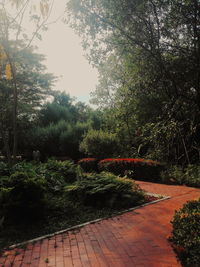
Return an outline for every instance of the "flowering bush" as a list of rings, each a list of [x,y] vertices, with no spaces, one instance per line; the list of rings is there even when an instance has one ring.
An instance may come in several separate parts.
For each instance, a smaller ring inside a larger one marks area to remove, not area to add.
[[[98,161],[98,159],[94,158],[84,158],[80,160],[79,159],[78,163],[85,172],[91,172],[95,171],[94,172],[98,171],[98,165],[97,167]]]
[[[199,199],[187,202],[179,211],[176,211],[172,223],[173,226],[172,237],[169,239],[173,242],[175,249],[182,260],[186,265],[193,266],[199,266],[200,260],[200,204],[200,197]]]
[[[159,162],[151,160],[140,159],[128,158],[109,158],[107,159],[101,160],[98,165],[100,171],[108,171],[121,176],[127,176],[135,179],[148,180],[158,180],[158,179],[160,175],[161,165]]]

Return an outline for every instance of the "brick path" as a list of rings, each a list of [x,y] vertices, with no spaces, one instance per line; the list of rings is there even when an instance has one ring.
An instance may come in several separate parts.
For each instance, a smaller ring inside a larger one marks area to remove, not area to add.
[[[173,186],[156,184],[144,182],[138,182],[143,189],[150,192],[166,195],[171,195],[171,199],[162,201],[158,203],[140,208],[136,210],[105,220],[95,223],[87,225],[78,230],[66,232],[37,242],[33,244],[29,244],[25,250],[17,248],[6,252],[4,257],[0,257],[0,267],[26,267],[30,266],[35,267],[93,267],[101,266],[106,267],[108,266],[113,267],[167,267],[182,266],[178,262],[174,253],[166,237],[170,234],[171,229],[170,220],[171,220],[175,209],[179,209],[186,201],[200,196],[200,190],[182,186]]]

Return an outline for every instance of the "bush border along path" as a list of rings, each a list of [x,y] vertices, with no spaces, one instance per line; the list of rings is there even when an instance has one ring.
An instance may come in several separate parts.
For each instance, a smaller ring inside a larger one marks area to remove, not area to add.
[[[179,209],[186,201],[199,197],[200,193],[200,189],[191,188],[184,186],[164,185],[145,182],[136,182],[146,191],[164,195],[169,195],[172,197],[164,201],[160,201],[152,205],[147,205],[110,218],[97,221],[86,225],[78,229],[72,229],[66,232],[60,233],[42,240],[33,243],[29,243],[26,248],[15,248],[4,253],[4,257],[0,257],[0,266],[8,266],[12,263],[13,267],[29,266],[48,267],[56,267],[103,266],[119,266],[123,267],[142,266],[154,267],[181,266],[170,244],[167,239],[171,232],[171,226],[170,222],[173,216],[175,209]]]

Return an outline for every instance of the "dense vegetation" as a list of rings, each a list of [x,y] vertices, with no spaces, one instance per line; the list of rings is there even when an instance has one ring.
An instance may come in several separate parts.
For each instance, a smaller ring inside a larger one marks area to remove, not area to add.
[[[70,161],[58,161],[50,159],[45,163],[32,162],[27,163],[23,162],[16,164],[10,168],[6,163],[0,163],[0,172],[1,176],[0,183],[0,215],[1,221],[0,244],[0,248],[11,243],[29,239],[44,234],[49,233],[97,218],[110,216],[117,211],[144,203],[146,200],[144,192],[132,181],[126,178],[120,178],[112,174],[104,172],[97,174],[83,174],[81,168]]]
[[[200,198],[192,201],[187,202],[179,211],[176,211],[172,222],[173,228],[171,240],[173,242],[175,250],[177,251],[185,266],[199,266],[200,258],[200,253],[199,249],[200,245],[200,226],[199,222],[200,218]]]
[[[196,164],[199,160],[200,142],[199,138],[200,60],[200,28],[199,1],[169,1],[163,0],[121,1],[106,1],[102,0],[88,1],[70,0],[68,4],[68,15],[66,19],[75,30],[79,32],[83,39],[83,45],[92,63],[98,68],[100,75],[99,85],[92,95],[92,102],[99,106],[99,110],[95,111],[82,103],[76,103],[71,97],[58,92],[51,91],[54,79],[52,75],[45,73],[45,68],[42,62],[43,57],[35,53],[31,46],[25,46],[26,39],[22,39],[21,28],[19,41],[5,40],[7,36],[2,30],[1,37],[1,52],[2,74],[1,85],[0,148],[9,160],[17,152],[30,157],[33,149],[40,150],[43,158],[50,156],[68,157],[77,159],[86,154],[93,157],[131,157],[152,159],[181,165]],[[7,23],[3,9],[1,19],[3,25]],[[18,64],[17,72],[13,74],[12,64]],[[20,26],[13,24],[13,30]],[[13,60],[9,65],[10,54]]]
[[[120,148],[120,155],[124,157],[140,157],[160,160],[182,165],[199,162],[200,140],[199,138],[200,99],[200,4],[198,0],[169,1],[165,0],[137,0],[133,1],[125,0],[100,0],[88,1],[70,0],[68,6],[69,10],[68,14],[71,25],[83,38],[83,44],[91,61],[96,65],[100,74],[100,83],[93,95],[93,100],[105,113],[104,129],[116,134],[119,139]]]
[[[40,30],[45,29],[54,1],[40,0],[37,8],[30,1],[10,0],[0,2],[0,158],[0,231],[0,240],[3,245],[47,233],[101,216],[109,215],[119,209],[129,207],[145,201],[144,194],[134,183],[123,176],[156,181],[158,176],[162,181],[200,187],[200,11],[200,2],[196,0],[133,0],[68,0],[66,20],[83,38],[83,44],[89,59],[99,72],[99,84],[92,94],[91,102],[96,105],[98,109],[93,109],[89,106],[76,100],[66,93],[52,90],[56,77],[46,72],[43,62],[45,56],[37,54],[31,44],[35,37],[41,38]],[[199,263],[199,200],[187,203],[180,211],[176,212],[173,222],[173,233],[172,240],[180,250],[186,263],[192,265]],[[23,31],[27,19],[34,23],[33,33],[29,36]],[[72,162],[86,156],[92,157],[79,160],[79,165],[87,172],[94,173],[83,174],[81,168]],[[33,151],[37,151],[37,162],[31,162]],[[161,164],[156,161],[168,163],[160,176]],[[48,160],[52,156],[69,161]],[[15,8],[16,15],[13,20],[10,8]],[[16,164],[18,154],[24,161]]]

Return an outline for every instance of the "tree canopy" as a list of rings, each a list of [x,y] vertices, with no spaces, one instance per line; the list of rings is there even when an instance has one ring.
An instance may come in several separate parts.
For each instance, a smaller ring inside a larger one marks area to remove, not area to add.
[[[43,64],[44,56],[39,54],[35,53],[32,48],[28,48],[24,50],[17,50],[20,52],[16,53],[16,59],[15,63],[17,68],[16,77],[16,84],[18,88],[18,109],[17,118],[18,132],[19,136],[23,139],[22,135],[34,120],[36,117],[40,108],[45,100],[51,93],[51,88],[53,84],[55,78],[52,74],[46,73],[46,68]],[[13,135],[13,91],[12,82],[4,76],[0,81],[0,99],[1,103],[0,108],[0,139],[4,143],[4,147],[8,157],[12,156],[11,155],[10,147],[13,145],[12,139]]]
[[[200,89],[200,4],[198,0],[169,1],[165,0],[136,0],[132,1],[124,0],[113,0],[109,1],[99,0],[87,1],[71,0],[68,5],[69,11],[69,23],[83,36],[83,44],[91,61],[100,69],[100,83],[93,95],[93,102],[98,103],[101,109],[106,107],[109,117],[115,117],[110,120],[115,122],[113,126],[121,137],[121,142],[126,149],[124,153],[155,158],[184,164],[199,160],[200,142],[199,137]]]

